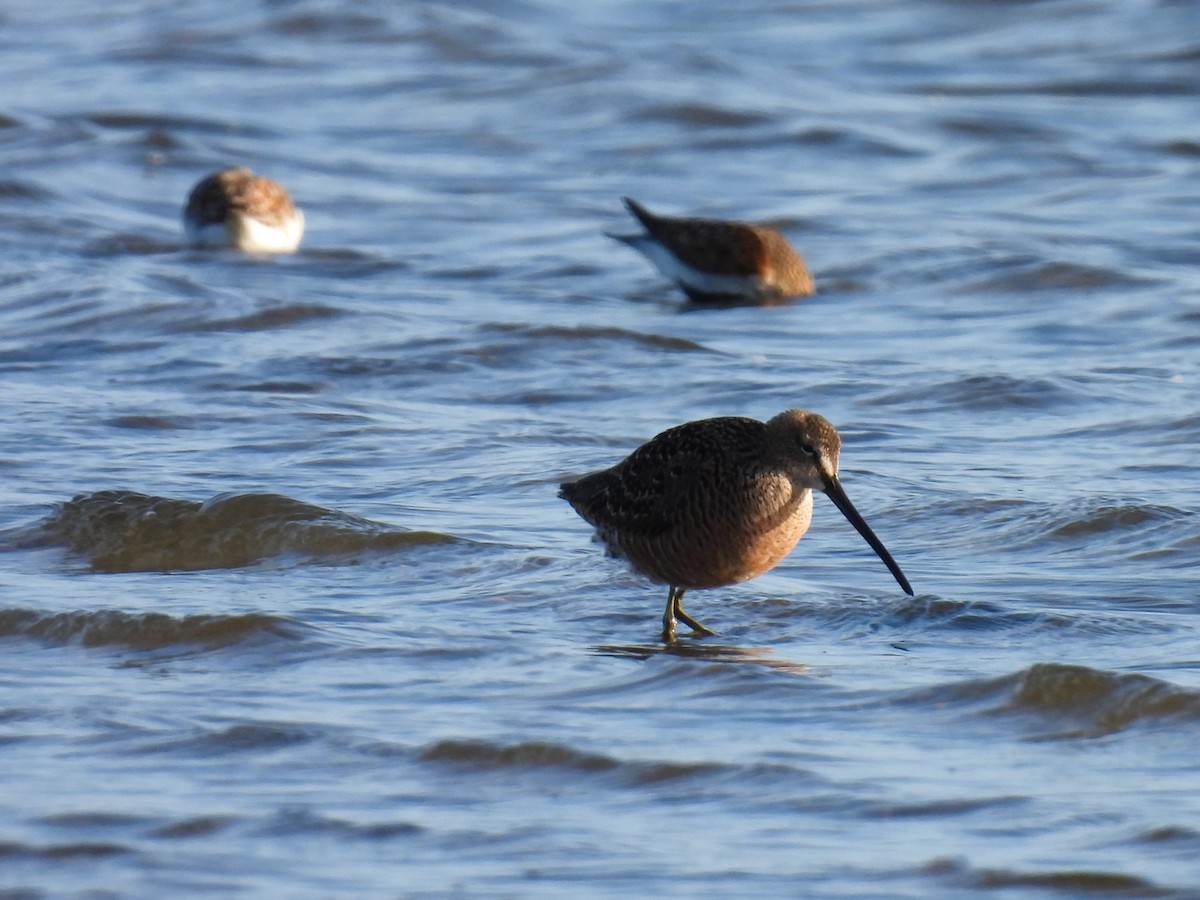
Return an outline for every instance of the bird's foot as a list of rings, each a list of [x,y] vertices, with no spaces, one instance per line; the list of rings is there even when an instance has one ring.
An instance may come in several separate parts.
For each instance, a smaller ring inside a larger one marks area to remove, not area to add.
[[[688,615],[681,609],[677,609],[676,612],[678,619],[690,627],[693,631],[703,636],[713,636],[719,633],[706,627]]]

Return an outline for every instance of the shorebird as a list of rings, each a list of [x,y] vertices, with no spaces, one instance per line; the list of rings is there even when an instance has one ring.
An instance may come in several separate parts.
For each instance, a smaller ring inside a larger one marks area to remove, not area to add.
[[[223,246],[247,252],[270,253],[292,253],[299,246],[304,229],[304,217],[283,187],[271,179],[257,175],[245,168],[237,167],[219,171],[201,180],[191,191],[183,215],[184,229],[191,242],[208,246]]]
[[[901,569],[846,496],[838,477],[841,436],[827,420],[815,413],[791,408],[765,422],[743,417],[720,417],[686,423],[659,434],[615,466],[560,485],[560,495],[591,525],[610,555],[626,559],[636,571],[669,588],[662,633],[663,641],[674,641],[677,619],[699,634],[715,634],[686,613],[680,603],[687,589],[721,587],[749,580],[777,566],[809,529],[813,505],[812,490],[823,491],[872,547],[907,594],[914,594]]]
[[[654,214],[632,199],[623,198],[625,204],[646,230],[642,233],[627,235],[608,233],[608,236],[627,244],[642,253],[665,276],[676,283],[693,302],[709,304],[751,303],[768,305],[785,299],[814,294],[813,279],[801,257],[777,230],[761,225],[712,219],[667,217]]]

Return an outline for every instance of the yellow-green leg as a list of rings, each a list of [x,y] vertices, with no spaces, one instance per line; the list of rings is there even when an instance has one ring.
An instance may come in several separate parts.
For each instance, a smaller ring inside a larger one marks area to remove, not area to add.
[[[704,635],[716,635],[715,631],[709,629],[694,619],[684,611],[681,601],[686,589],[672,586],[669,590],[668,601],[663,617],[663,626],[662,639],[666,642],[673,642],[676,638],[675,628],[677,619],[690,627],[694,632]]]

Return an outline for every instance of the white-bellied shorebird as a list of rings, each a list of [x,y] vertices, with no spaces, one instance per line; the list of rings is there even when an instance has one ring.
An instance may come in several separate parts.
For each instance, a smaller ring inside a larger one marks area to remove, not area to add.
[[[813,505],[812,490],[824,492],[873,548],[908,595],[914,593],[901,569],[846,496],[837,477],[841,439],[829,421],[814,413],[793,409],[780,413],[766,422],[744,417],[723,417],[690,422],[662,432],[611,468],[562,484],[560,494],[593,527],[611,555],[627,559],[636,571],[670,588],[661,632],[665,641],[674,641],[677,618],[701,634],[714,633],[685,613],[680,602],[687,589],[721,587],[751,579],[777,566],[809,529]]]
[[[769,304],[814,293],[813,279],[802,258],[779,232],[767,226],[713,219],[668,217],[656,215],[632,199],[624,198],[624,202],[646,231],[628,236],[609,232],[610,237],[627,244],[646,256],[664,276],[674,281],[693,302],[711,304]]]
[[[283,187],[271,179],[257,175],[245,168],[237,167],[219,171],[201,180],[191,191],[183,215],[184,228],[190,242],[207,246],[221,246],[254,253],[292,253],[298,248],[304,231],[304,216]]]

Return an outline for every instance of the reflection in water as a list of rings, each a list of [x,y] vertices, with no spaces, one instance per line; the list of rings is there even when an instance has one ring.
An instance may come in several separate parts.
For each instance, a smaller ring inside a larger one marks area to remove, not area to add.
[[[812,671],[806,663],[777,659],[771,656],[773,651],[768,648],[743,647],[712,642],[708,640],[677,640],[650,644],[620,645],[600,645],[590,648],[591,652],[599,655],[644,660],[657,656],[674,656],[706,662],[753,664],[794,675],[813,675]]]

